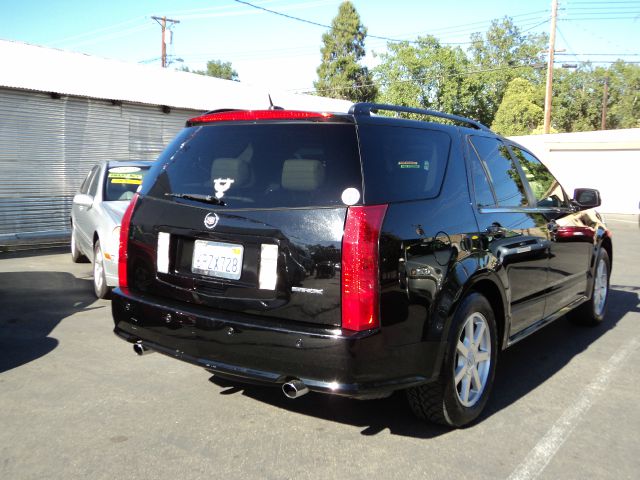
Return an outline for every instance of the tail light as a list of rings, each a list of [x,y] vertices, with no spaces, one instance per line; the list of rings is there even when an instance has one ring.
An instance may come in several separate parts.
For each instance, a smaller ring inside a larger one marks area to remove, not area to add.
[[[119,245],[118,266],[118,279],[120,288],[128,288],[127,271],[127,258],[128,242],[130,222],[136,203],[139,197],[137,192],[133,197],[124,213],[121,224]]]
[[[224,121],[246,121],[269,120],[301,120],[328,119],[332,117],[332,114],[324,112],[315,112],[287,110],[233,110],[222,112],[214,112],[195,117],[187,121],[187,126],[192,126],[197,124]]]
[[[379,304],[379,238],[383,220],[387,209],[387,205],[378,205],[374,206],[356,206],[348,208],[342,247],[342,328],[357,331],[361,331],[376,328],[380,325]]]

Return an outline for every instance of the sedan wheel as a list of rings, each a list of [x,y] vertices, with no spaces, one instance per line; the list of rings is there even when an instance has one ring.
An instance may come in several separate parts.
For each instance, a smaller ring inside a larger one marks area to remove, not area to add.
[[[70,245],[72,262],[77,263],[83,263],[87,261],[86,257],[82,254],[78,248],[77,244],[76,229],[72,224],[71,231],[71,238]]]
[[[97,297],[103,299],[108,297],[110,293],[110,288],[107,286],[104,268],[104,259],[99,240],[97,241],[94,247],[94,263],[93,274],[94,290]]]

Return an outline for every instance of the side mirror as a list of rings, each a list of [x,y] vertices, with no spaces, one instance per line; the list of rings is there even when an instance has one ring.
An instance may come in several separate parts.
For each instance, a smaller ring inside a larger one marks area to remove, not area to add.
[[[93,205],[93,200],[95,199],[91,196],[86,194],[76,194],[73,199],[73,203],[77,204],[77,205],[89,208]]]
[[[573,202],[582,209],[592,208],[597,207],[601,205],[601,199],[599,191],[596,189],[583,188],[579,188],[574,190]]]

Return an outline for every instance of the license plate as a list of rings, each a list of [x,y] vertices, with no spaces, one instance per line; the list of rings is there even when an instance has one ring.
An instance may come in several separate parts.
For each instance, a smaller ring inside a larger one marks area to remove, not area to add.
[[[235,280],[240,279],[242,271],[243,253],[243,246],[239,245],[200,240],[195,240],[191,268],[194,273],[210,276]]]

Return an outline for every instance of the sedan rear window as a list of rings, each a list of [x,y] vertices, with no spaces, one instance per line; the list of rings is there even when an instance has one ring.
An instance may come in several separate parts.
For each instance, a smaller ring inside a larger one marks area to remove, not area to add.
[[[105,180],[104,201],[128,201],[132,199],[135,193],[142,183],[143,178],[149,170],[148,166],[141,167],[137,166],[115,166],[107,169]]]
[[[343,205],[343,191],[356,188],[361,193],[362,185],[355,126],[341,124],[286,124],[209,125],[187,128],[161,155],[159,162],[164,165],[148,194],[159,198],[178,197],[189,199],[210,198],[232,208],[260,208],[324,206]]]

